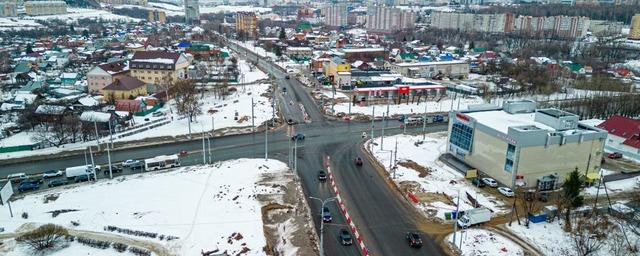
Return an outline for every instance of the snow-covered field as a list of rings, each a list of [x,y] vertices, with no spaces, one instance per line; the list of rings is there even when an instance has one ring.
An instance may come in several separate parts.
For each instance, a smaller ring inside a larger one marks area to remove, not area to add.
[[[117,15],[105,10],[90,9],[84,8],[67,8],[68,12],[65,14],[52,15],[36,16],[25,17],[25,19],[30,20],[51,20],[55,19],[64,20],[75,21],[79,19],[90,18],[106,20],[113,21],[140,21],[140,19],[132,18],[127,16]]]
[[[42,27],[42,25],[33,20],[27,20],[16,17],[3,17],[1,18],[0,19],[0,30],[14,30],[31,29],[35,28]]]
[[[242,6],[222,5],[217,5],[212,7],[202,6],[200,8],[200,12],[201,14],[212,13],[228,13],[245,12],[266,13],[271,11],[271,8],[259,7],[250,6],[246,6],[240,5]]]
[[[0,226],[5,227],[5,233],[13,232],[24,224],[29,223],[41,224],[53,223],[72,229],[99,232],[109,234],[117,234],[134,239],[159,243],[175,255],[200,255],[201,250],[208,251],[218,249],[222,252],[226,251],[231,255],[235,255],[244,248],[248,249],[247,255],[264,255],[262,249],[266,242],[263,231],[261,215],[261,203],[256,199],[258,195],[281,194],[282,190],[277,187],[257,184],[264,178],[276,176],[289,170],[284,163],[276,160],[248,159],[239,159],[219,163],[215,165],[185,167],[163,172],[144,173],[139,175],[125,176],[112,180],[103,179],[93,184],[73,185],[27,195],[11,203],[15,216],[11,218],[7,209],[0,210]],[[176,240],[169,241],[104,231],[106,225],[180,237]],[[52,217],[51,211],[64,209],[76,210]],[[46,197],[56,195],[57,199],[44,203]],[[30,214],[27,220],[18,216],[23,212]],[[80,222],[79,226],[70,225],[71,221]],[[229,238],[234,234],[241,234],[234,238]]]
[[[454,243],[456,248],[460,249],[462,256],[522,256],[524,253],[521,247],[507,238],[488,230],[472,228],[457,232],[455,244],[453,238],[453,234],[451,234],[446,238],[450,243]],[[460,248],[460,242],[462,242],[462,248]]]
[[[449,112],[452,108],[452,100],[453,102],[453,110],[458,110],[456,109],[465,110],[470,105],[481,104],[485,102],[479,97],[472,96],[467,98],[459,97],[455,100],[449,99],[444,99],[439,102],[431,101],[427,101],[427,112],[431,113],[438,112]],[[400,104],[389,104],[389,115],[412,114],[423,114],[425,110],[425,103],[421,102],[420,104],[408,104],[404,103]],[[357,105],[355,106],[351,106],[351,113],[353,114],[357,113],[367,115],[371,115],[374,105],[362,106]],[[335,104],[335,109],[336,113],[341,113],[339,112],[348,113],[349,111],[349,102]],[[381,117],[384,113],[386,115],[387,105],[375,105],[375,117]]]
[[[116,251],[112,249],[102,249],[94,248],[77,243],[69,243],[67,247],[61,248],[45,255],[50,256],[58,256],[79,255],[102,256],[110,256],[114,255]],[[7,241],[7,248],[15,248],[10,251],[6,252],[0,251],[0,253],[7,253],[1,255],[8,256],[17,256],[34,255],[30,248],[28,246],[20,244],[16,244],[15,240],[10,240],[12,241]],[[123,256],[134,255],[127,252],[118,255],[125,255]]]
[[[398,150],[396,159],[399,163],[411,160],[420,166],[427,168],[428,175],[421,177],[418,171],[398,164],[394,181],[399,184],[406,182],[417,182],[420,186],[417,195],[419,199],[423,193],[428,200],[422,202],[416,206],[429,215],[445,220],[445,213],[457,210],[453,203],[457,201],[458,193],[460,191],[460,210],[473,209],[472,204],[467,200],[466,192],[475,198],[479,204],[488,208],[493,211],[494,215],[505,213],[504,203],[480,189],[473,186],[470,182],[466,181],[462,174],[443,163],[437,158],[446,151],[446,132],[427,134],[425,142],[419,145],[414,144],[422,140],[422,136],[400,135],[385,137],[384,144],[384,150],[380,149],[381,140],[379,136],[373,140],[375,144],[368,142],[367,147],[381,164],[390,172],[390,176],[393,177],[393,171],[388,170],[390,154],[390,150],[394,150],[396,141]]]
[[[249,63],[245,60],[239,60],[238,63],[238,68],[241,72],[239,80],[240,83],[251,83],[264,79],[268,79],[268,75],[263,72],[253,65],[254,64]]]

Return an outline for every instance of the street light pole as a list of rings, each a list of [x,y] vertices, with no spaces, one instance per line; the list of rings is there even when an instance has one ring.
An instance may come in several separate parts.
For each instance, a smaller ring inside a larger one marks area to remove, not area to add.
[[[95,164],[92,152],[91,146],[89,146],[90,159],[91,159],[92,172],[94,173],[94,180],[97,180],[97,176],[95,172]]]
[[[375,113],[375,104],[372,109],[372,115],[371,130],[371,134],[370,134],[372,141],[374,138],[374,129]]]
[[[112,169],[111,159],[110,154],[110,150],[108,146],[107,149],[108,161],[109,171],[109,175],[111,180],[113,178]]]
[[[293,156],[294,168],[294,173],[298,174],[297,173],[297,140],[299,139],[295,138],[294,141],[294,149],[293,147],[294,152]]]
[[[381,136],[380,149],[381,150],[383,150],[384,135],[385,125],[386,127],[385,122],[385,114],[383,111],[382,120]]]
[[[269,160],[268,159],[268,121],[266,121],[265,124],[265,161]]]
[[[424,141],[426,137],[426,128],[427,116],[427,112],[428,100],[425,100],[425,108],[423,120],[422,119],[423,125],[422,130],[423,136],[422,140]]]
[[[252,128],[255,132],[255,127],[254,110],[254,100],[252,96],[251,101],[251,112],[252,118],[251,116],[252,124]]]
[[[335,201],[336,199],[335,197],[331,197],[324,200],[321,199],[316,197],[308,197],[311,199],[317,200],[321,203],[320,214],[320,254],[318,255],[323,256],[324,256],[323,241],[324,222],[323,219],[322,212],[327,202]]]

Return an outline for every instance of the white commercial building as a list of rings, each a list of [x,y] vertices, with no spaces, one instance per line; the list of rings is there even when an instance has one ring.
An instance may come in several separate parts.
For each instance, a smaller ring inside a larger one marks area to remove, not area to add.
[[[469,63],[459,60],[455,60],[451,61],[426,62],[404,63],[391,63],[390,68],[391,70],[404,76],[413,78],[420,77],[432,77],[439,74],[443,74],[447,76],[458,77],[468,77],[470,68]]]

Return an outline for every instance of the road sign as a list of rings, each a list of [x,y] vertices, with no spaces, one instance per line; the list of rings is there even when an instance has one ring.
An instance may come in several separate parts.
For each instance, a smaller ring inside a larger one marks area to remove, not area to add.
[[[9,201],[9,199],[13,194],[13,189],[11,183],[11,181],[8,181],[0,191],[0,204],[4,205],[5,204]]]

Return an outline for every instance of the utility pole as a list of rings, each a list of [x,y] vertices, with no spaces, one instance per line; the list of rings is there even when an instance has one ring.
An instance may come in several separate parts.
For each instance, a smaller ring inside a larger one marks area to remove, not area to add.
[[[112,133],[111,122],[109,119],[108,124],[109,128],[109,132],[110,138],[111,148],[113,148],[113,140]]]
[[[109,172],[110,179],[113,179],[112,166],[111,162],[110,151],[109,147],[105,148],[107,149],[108,160]]]
[[[370,134],[372,141],[374,138],[374,129],[375,113],[375,104],[372,109],[372,116],[371,120],[372,118],[371,127],[371,136]]]
[[[398,149],[397,145],[398,145],[397,141],[397,137],[396,136],[395,144],[395,148],[394,152],[395,152],[394,158],[393,175],[393,179],[397,178],[396,177],[397,163],[397,155]]]
[[[268,161],[268,121],[266,121],[265,124],[265,161]]]
[[[423,120],[422,119],[423,125],[422,130],[423,136],[422,140],[425,141],[426,137],[426,130],[427,114],[427,110],[428,102],[425,98],[425,109],[424,113]]]
[[[95,164],[92,152],[91,146],[89,146],[90,159],[91,159],[92,172],[94,173],[94,180],[98,181],[97,180],[97,176],[95,172]]]
[[[454,246],[456,242],[457,225],[457,221],[459,218],[459,208],[460,194],[460,190],[458,190],[458,196],[456,206],[456,217],[454,222],[453,223],[454,227],[453,240]]]
[[[385,113],[383,113],[382,120],[381,136],[380,149],[381,150],[383,150],[384,135],[385,125],[386,127],[385,122]]]
[[[255,125],[254,121],[255,123],[254,114],[254,100],[252,96],[251,101],[251,112],[252,118],[251,116],[252,124],[252,128],[255,132]]]
[[[324,223],[323,219],[322,212],[327,202],[335,201],[336,198],[335,197],[331,197],[324,200],[321,199],[316,197],[308,197],[311,199],[317,200],[321,203],[320,216],[320,247],[319,245],[320,252],[319,256],[324,256],[323,239]]]
[[[203,165],[207,164],[206,163],[206,156],[205,139],[205,135],[204,130],[203,128],[202,135],[202,147],[203,151],[202,153],[203,161]]]
[[[335,99],[336,87],[334,86],[332,86],[332,114],[335,114],[334,108],[335,104]],[[339,80],[339,84],[341,81],[342,80]]]
[[[299,139],[295,138],[294,143],[294,147],[293,151],[294,150],[293,159],[294,165],[293,163],[294,167],[294,173],[298,174],[297,173],[297,140]]]
[[[96,140],[98,149],[99,150],[100,145],[98,132],[97,128],[97,124],[95,120],[94,121],[94,128],[96,136]]]

